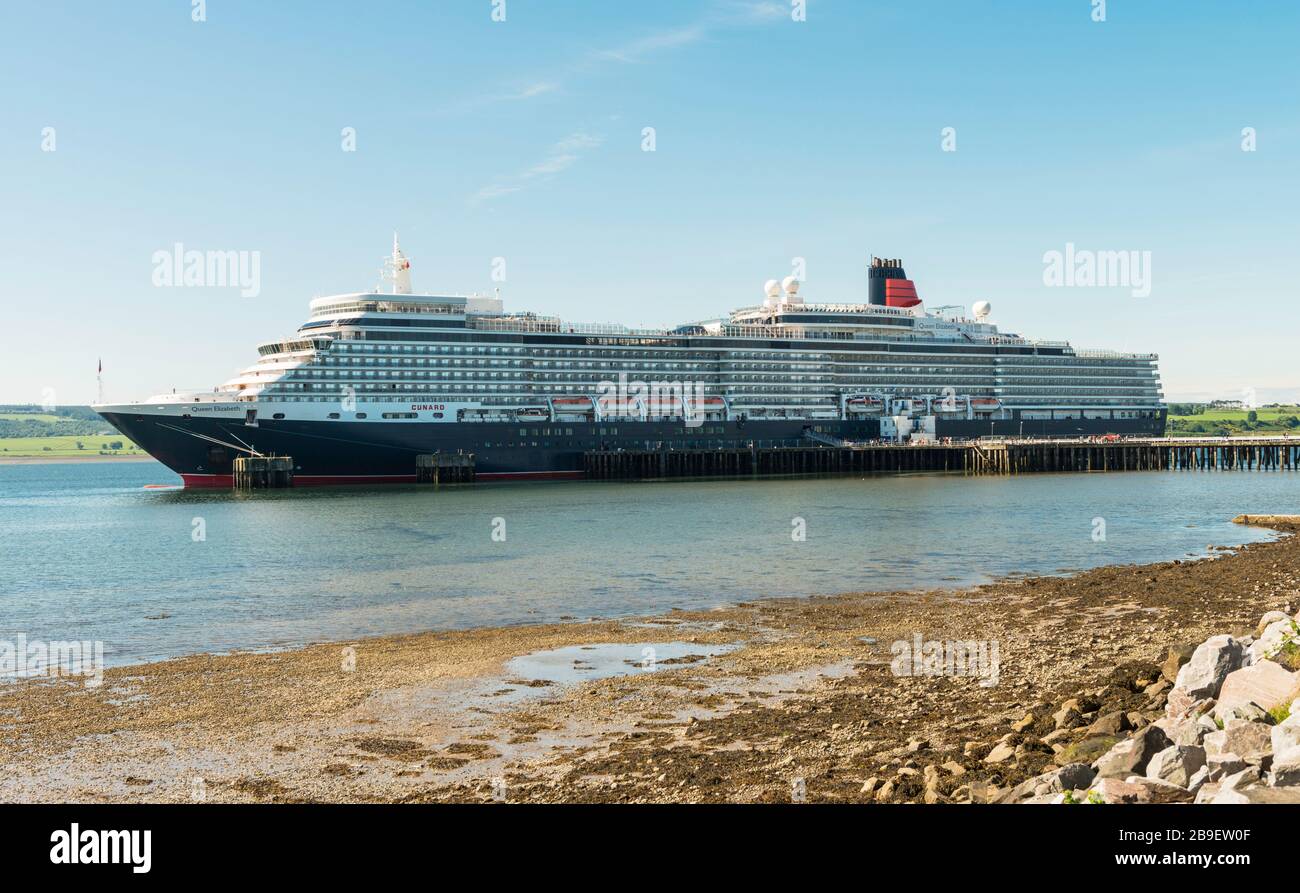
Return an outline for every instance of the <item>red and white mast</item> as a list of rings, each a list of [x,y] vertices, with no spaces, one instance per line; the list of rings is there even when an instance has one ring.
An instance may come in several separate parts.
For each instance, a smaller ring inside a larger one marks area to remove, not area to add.
[[[392,283],[391,294],[412,294],[410,273],[411,263],[401,251],[397,233],[394,232],[392,256],[384,259],[384,266],[381,274],[382,278]]]

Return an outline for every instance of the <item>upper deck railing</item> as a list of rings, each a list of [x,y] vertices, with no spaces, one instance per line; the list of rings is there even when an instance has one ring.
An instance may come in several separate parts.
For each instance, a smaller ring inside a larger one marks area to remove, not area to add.
[[[864,314],[911,318],[915,318],[915,314],[908,309],[874,304],[842,303],[795,302],[797,303],[784,303],[777,307],[769,307],[765,305],[755,305],[735,309],[732,316],[760,312],[810,312],[860,315]]]
[[[1083,358],[1102,359],[1124,359],[1147,360],[1158,360],[1158,355],[1154,353],[1136,353],[1096,349],[1081,349],[1075,351],[1076,356]]]
[[[673,328],[655,327],[635,328],[613,323],[583,323],[567,322],[557,317],[528,315],[502,316],[469,314],[466,321],[466,328],[478,331],[535,334],[567,334],[624,338],[664,339],[690,337],[713,337],[776,340],[821,340],[848,343],[856,342],[962,344],[1040,348],[1069,351],[1073,356],[1083,359],[1122,359],[1142,361],[1158,361],[1158,354],[1089,349],[1072,349],[1068,341],[1025,338],[1015,334],[902,332],[846,332],[813,328],[806,325],[786,325],[707,322],[689,324]],[[321,344],[302,345],[303,339],[329,339],[337,336],[326,333],[300,333],[286,338],[262,343],[259,348],[264,354],[267,347],[295,343],[295,349],[325,346]],[[338,338],[351,341],[351,333],[345,331]],[[802,305],[812,307],[837,305]]]

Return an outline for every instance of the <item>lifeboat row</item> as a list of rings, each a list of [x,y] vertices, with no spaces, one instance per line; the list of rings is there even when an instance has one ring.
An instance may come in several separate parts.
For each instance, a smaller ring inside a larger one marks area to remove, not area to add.
[[[881,397],[869,396],[852,396],[845,401],[846,412],[851,415],[880,414],[884,409],[884,401]]]
[[[627,396],[594,398],[582,395],[551,398],[546,405],[523,407],[513,410],[514,416],[520,419],[593,420],[597,418],[657,419],[684,418],[683,399],[678,396],[640,398]],[[1002,401],[996,397],[932,396],[897,398],[873,394],[858,394],[847,397],[844,404],[846,416],[850,418],[879,415],[887,412],[916,415],[937,414],[986,414],[995,412],[1002,408]],[[686,398],[685,405],[692,417],[713,420],[726,420],[729,416],[729,407],[724,397],[710,396],[702,398]]]
[[[592,420],[596,415],[600,418],[685,418],[682,398],[677,396],[640,398],[632,397],[601,397],[597,399],[584,395],[578,396],[550,398],[546,407],[525,407],[515,410],[515,417],[523,419],[549,418],[553,412],[555,419]],[[685,405],[694,416],[712,420],[725,420],[728,416],[728,405],[724,398],[717,396],[699,398],[686,398]]]
[[[630,397],[601,397],[597,404],[602,417],[618,416],[656,418],[684,418],[689,410],[691,416],[712,419],[726,419],[728,410],[727,403],[723,397],[683,398],[677,396],[651,397],[643,399]]]
[[[1002,407],[1001,400],[993,397],[933,396],[906,398],[889,398],[883,395],[852,395],[845,399],[845,413],[851,417],[881,414],[892,407],[895,411],[913,414],[967,414],[968,410],[978,413],[993,413]]]

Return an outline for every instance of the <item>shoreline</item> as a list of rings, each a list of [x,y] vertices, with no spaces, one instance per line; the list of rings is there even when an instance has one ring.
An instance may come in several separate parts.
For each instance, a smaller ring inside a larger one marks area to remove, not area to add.
[[[158,462],[146,453],[141,455],[81,456],[63,456],[55,457],[33,456],[0,456],[0,465],[33,465],[56,464],[81,464],[95,462]]]
[[[814,592],[790,595],[760,595],[688,609],[672,607],[659,614],[605,613],[543,621],[524,620],[463,626],[409,629],[378,633],[354,639],[307,638],[282,644],[255,644],[231,647],[224,650],[189,651],[150,657],[134,656],[116,661],[109,657],[104,669],[120,671],[139,670],[158,664],[201,658],[227,658],[292,653],[314,648],[356,647],[385,640],[467,633],[490,633],[506,630],[550,627],[571,628],[594,624],[630,624],[663,622],[667,616],[699,616],[776,601],[803,601],[824,599],[889,597],[938,593],[969,593],[997,586],[1022,584],[1029,579],[1060,580],[1112,567],[1144,567],[1162,564],[1189,564],[1216,559],[1246,547],[1251,541],[1227,545],[1211,543],[1198,555],[1188,554],[1180,558],[1147,564],[1103,565],[1096,567],[1063,567],[1043,572],[1009,571],[998,576],[986,575],[982,582],[949,577],[938,579],[937,585],[891,590],[857,590],[845,592]],[[1234,523],[1278,531],[1283,538],[1293,524],[1300,534],[1300,516],[1242,515]],[[0,679],[0,694],[15,681]],[[1256,544],[1276,541],[1259,539]]]
[[[879,780],[888,777],[890,803],[923,799],[922,769],[945,766],[939,797],[959,802],[1024,782],[1052,763],[1051,749],[1028,749],[1008,763],[984,761],[1015,721],[1083,691],[1157,680],[1168,647],[1255,625],[1262,612],[1300,603],[1300,544],[1289,524],[1280,539],[1241,546],[1207,559],[1103,567],[1063,576],[1013,577],[970,588],[764,599],[703,611],[673,611],[657,616],[393,635],[279,651],[197,655],[107,669],[99,689],[68,680],[16,682],[0,693],[0,800],[143,801],[541,802],[880,801]],[[928,641],[997,642],[1001,665],[995,686],[971,676],[894,675],[890,642],[911,642],[918,634]]]

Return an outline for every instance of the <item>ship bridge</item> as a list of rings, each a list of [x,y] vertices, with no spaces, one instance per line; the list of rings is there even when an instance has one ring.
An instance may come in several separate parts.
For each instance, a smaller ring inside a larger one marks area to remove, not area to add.
[[[462,316],[469,314],[498,315],[503,311],[501,298],[478,295],[416,295],[412,294],[394,295],[377,292],[360,292],[315,298],[309,303],[310,319],[314,321],[358,314],[413,315],[433,314],[447,316]]]

